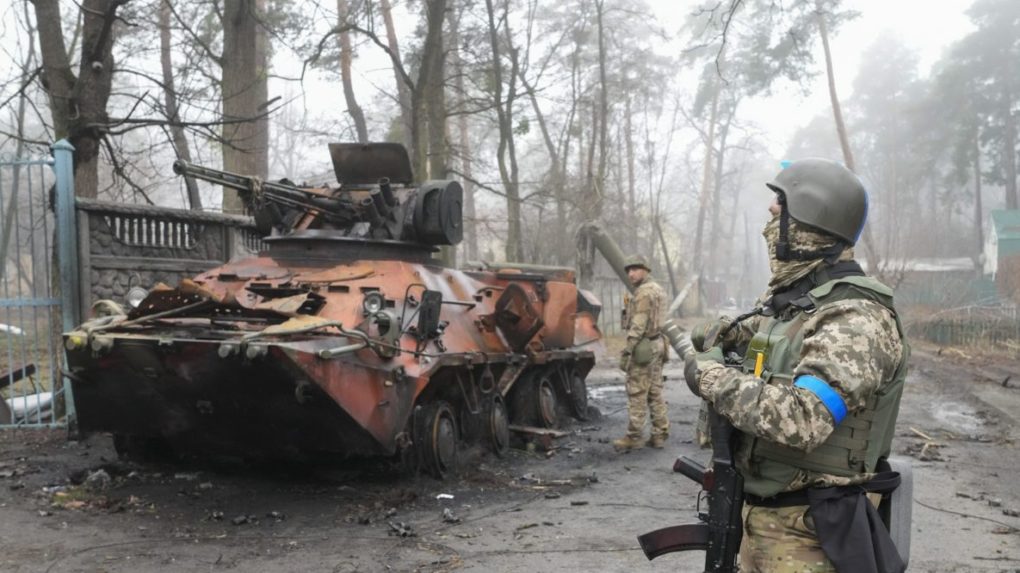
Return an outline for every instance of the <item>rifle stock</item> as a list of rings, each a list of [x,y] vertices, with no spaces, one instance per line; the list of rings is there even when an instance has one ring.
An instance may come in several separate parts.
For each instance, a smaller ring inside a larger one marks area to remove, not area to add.
[[[650,560],[667,553],[689,550],[707,550],[710,542],[710,532],[708,526],[703,523],[671,526],[640,535],[638,539],[643,551]]]

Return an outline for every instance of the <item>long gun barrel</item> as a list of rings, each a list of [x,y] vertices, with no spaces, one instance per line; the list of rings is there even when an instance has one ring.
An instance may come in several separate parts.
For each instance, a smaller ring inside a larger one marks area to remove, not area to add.
[[[625,267],[625,256],[618,245],[605,231],[599,224],[589,223],[583,227],[580,231],[588,236],[607,262],[631,293],[635,290],[628,277]],[[671,346],[681,359],[685,359],[690,354],[695,352],[688,337],[684,332],[672,319],[667,317],[662,324],[662,328]]]
[[[255,220],[256,226],[265,236],[275,231],[282,235],[303,231],[332,232],[345,239],[398,241],[430,247],[457,244],[462,238],[462,216],[463,190],[458,182],[450,180],[427,181],[415,188],[404,185],[399,190],[394,188],[388,173],[404,184],[411,182],[409,159],[403,147],[397,144],[330,144],[330,150],[338,180],[342,182],[342,188],[324,187],[318,188],[297,186],[285,181],[275,182],[192,164],[178,159],[173,165],[173,172],[236,190]]]
[[[255,195],[261,193],[282,205],[311,210],[327,219],[344,222],[350,221],[352,217],[344,212],[349,209],[350,202],[325,196],[319,191],[278,182],[263,181],[257,178],[192,164],[182,160],[176,160],[173,165],[174,172],[183,176],[190,176],[239,191],[246,204],[256,200]]]

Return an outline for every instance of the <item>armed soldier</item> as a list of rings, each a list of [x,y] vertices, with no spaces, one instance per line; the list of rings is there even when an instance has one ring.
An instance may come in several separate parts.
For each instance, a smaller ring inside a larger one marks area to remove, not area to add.
[[[631,282],[636,288],[626,307],[624,322],[626,334],[626,345],[621,358],[621,369],[627,374],[626,385],[629,420],[626,437],[612,441],[616,451],[622,451],[641,448],[644,444],[654,448],[662,448],[669,435],[669,424],[666,405],[663,398],[663,386],[662,369],[666,354],[665,338],[662,334],[663,315],[666,309],[666,295],[664,289],[653,280],[648,262],[643,256],[633,255],[626,260],[625,269]],[[642,442],[645,421],[650,410],[651,417],[651,433],[648,442]]]
[[[886,493],[899,483],[898,473],[877,473],[889,452],[905,378],[908,349],[889,288],[865,274],[854,260],[853,248],[863,228],[867,213],[867,195],[859,179],[841,164],[821,159],[807,159],[793,162],[767,186],[777,195],[769,209],[773,216],[763,233],[768,244],[772,276],[762,304],[735,321],[723,320],[696,328],[691,338],[701,353],[688,359],[684,374],[692,391],[703,398],[739,432],[735,454],[736,465],[744,480],[743,543],[740,549],[741,572],[837,572],[903,571],[904,565],[864,491]],[[725,367],[724,356],[735,352],[743,360],[741,368]]]

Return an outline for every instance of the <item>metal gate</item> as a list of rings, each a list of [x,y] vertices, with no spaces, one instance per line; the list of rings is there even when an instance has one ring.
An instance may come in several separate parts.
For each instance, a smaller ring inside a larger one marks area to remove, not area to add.
[[[75,417],[70,385],[62,377],[63,353],[60,332],[75,322],[75,304],[62,304],[60,292],[76,293],[73,238],[73,204],[67,201],[73,197],[72,147],[64,140],[52,146],[53,157],[31,160],[19,159],[0,161],[0,291],[0,427],[45,427],[66,426]]]

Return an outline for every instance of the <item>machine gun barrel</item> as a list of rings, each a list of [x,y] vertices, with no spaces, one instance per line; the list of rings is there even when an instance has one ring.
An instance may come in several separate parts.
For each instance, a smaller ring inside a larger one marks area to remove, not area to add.
[[[194,164],[178,159],[173,164],[173,171],[178,175],[194,177],[206,181],[241,191],[252,191],[254,182],[251,177],[240,175],[225,171],[218,170]]]
[[[351,216],[343,215],[344,209],[350,206],[339,199],[328,197],[309,189],[277,182],[261,181],[257,178],[192,164],[182,160],[176,160],[173,165],[174,172],[180,175],[193,177],[239,191],[246,201],[250,200],[251,194],[258,190],[279,203],[299,208],[312,209],[321,212],[329,218],[338,218],[348,220]]]

